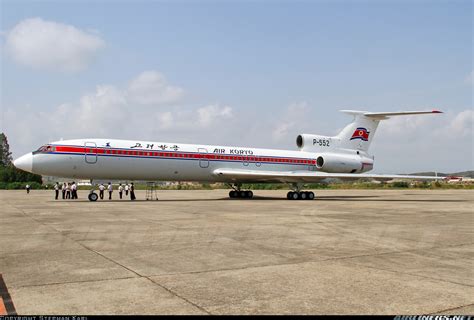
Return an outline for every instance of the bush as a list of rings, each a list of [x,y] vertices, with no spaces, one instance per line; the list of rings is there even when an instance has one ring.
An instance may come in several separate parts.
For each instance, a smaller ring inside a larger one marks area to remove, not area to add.
[[[405,181],[396,181],[392,183],[392,187],[395,188],[409,188],[409,183]]]
[[[25,189],[26,185],[29,184],[32,190],[33,189],[44,189],[45,187],[41,184],[35,181],[31,181],[33,182],[0,182],[0,189],[5,190],[18,190]]]

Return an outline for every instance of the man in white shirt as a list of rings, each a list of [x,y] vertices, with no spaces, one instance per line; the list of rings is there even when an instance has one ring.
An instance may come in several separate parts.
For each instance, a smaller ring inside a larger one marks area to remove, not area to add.
[[[58,200],[59,192],[59,184],[57,181],[54,186],[55,194],[55,200]]]
[[[61,189],[62,193],[62,199],[65,199],[66,193],[66,189],[67,187],[65,182],[64,182]]]
[[[125,195],[128,196],[129,191],[129,187],[128,182],[125,186]]]
[[[71,185],[68,181],[66,188],[66,199],[71,199]]]
[[[120,199],[122,199],[123,189],[123,188],[122,184],[119,184],[118,190]]]
[[[101,183],[99,186],[99,196],[102,201],[104,197],[104,194],[105,186]]]
[[[72,199],[78,199],[77,192],[77,186],[75,182],[73,182],[71,186],[72,195]]]
[[[108,185],[109,199],[110,201],[112,198],[113,187],[111,183],[109,181]]]

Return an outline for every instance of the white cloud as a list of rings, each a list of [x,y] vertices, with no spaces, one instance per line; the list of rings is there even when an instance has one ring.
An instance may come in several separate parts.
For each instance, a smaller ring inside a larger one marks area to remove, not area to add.
[[[425,130],[433,121],[437,121],[440,115],[438,114],[431,115],[405,116],[396,116],[386,120],[380,122],[379,126],[383,126],[383,131],[392,136],[395,136],[399,138],[412,136],[416,132]]]
[[[308,127],[308,114],[310,113],[310,109],[308,104],[305,100],[301,102],[296,102],[291,104],[286,108],[285,112],[280,115],[279,119],[275,121],[272,131],[272,137],[274,141],[287,141],[285,142],[293,141],[297,133],[293,132],[293,129],[297,129],[301,131],[305,131]],[[294,137],[290,135],[293,133]]]
[[[206,127],[210,126],[210,125],[219,120],[228,119],[233,116],[231,107],[227,106],[220,107],[219,105],[210,105],[197,109],[198,118],[198,122],[201,126]]]
[[[293,122],[280,122],[282,123],[278,123],[272,132],[272,137],[273,135],[274,140],[280,141],[288,137],[290,129],[292,129],[295,125],[295,123]]]
[[[140,83],[142,88],[149,88],[149,90],[141,90],[143,100],[137,100],[135,96],[130,94],[130,86],[122,88],[112,85],[98,85],[93,92],[86,93],[76,102],[63,103],[52,110],[48,112],[37,111],[31,107],[8,109],[4,118],[9,120],[5,127],[10,140],[21,146],[19,151],[15,156],[47,142],[61,139],[105,137],[112,137],[120,139],[146,139],[162,141],[168,137],[175,141],[181,141],[198,142],[196,137],[200,134],[216,141],[216,136],[211,134],[216,130],[222,132],[226,130],[233,131],[227,122],[233,120],[233,112],[231,107],[227,105],[212,104],[201,107],[192,107],[180,105],[174,106],[170,109],[165,106],[155,107],[163,101],[168,101],[167,90],[162,90],[161,95],[151,90],[157,82],[157,74],[162,81],[164,77],[156,71],[148,71],[141,74],[129,83]],[[173,87],[165,82],[161,81],[161,87]],[[179,102],[178,97],[174,97],[174,103]],[[155,100],[155,104],[147,103]]]
[[[158,115],[159,123],[159,125],[160,129],[164,130],[172,128],[172,127],[174,123],[174,117],[172,113],[173,112],[168,111]]]
[[[472,71],[471,71],[465,79],[465,83],[469,85],[474,85],[474,70]]]
[[[184,94],[184,90],[179,87],[169,85],[164,77],[161,73],[154,71],[145,71],[132,80],[129,85],[127,91],[127,96],[131,102],[147,105],[156,105],[171,104],[180,100]]]
[[[473,128],[474,122],[474,110],[465,110],[456,115],[451,121],[446,131],[441,133],[445,134],[447,132],[458,136],[465,137],[473,136],[474,132]]]
[[[6,42],[5,47],[10,56],[18,63],[32,68],[68,72],[75,72],[85,69],[99,50],[104,47],[105,43],[97,34],[81,30],[73,26],[51,21],[47,21],[40,18],[30,18],[21,21],[10,30],[6,32]]]

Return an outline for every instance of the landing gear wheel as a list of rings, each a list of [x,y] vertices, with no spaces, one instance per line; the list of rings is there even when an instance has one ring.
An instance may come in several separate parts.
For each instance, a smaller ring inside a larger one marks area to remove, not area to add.
[[[315,194],[312,192],[308,192],[308,198],[306,199],[311,200],[313,200],[315,198]]]
[[[233,190],[232,189],[229,193],[229,197],[232,198],[236,198],[237,196],[237,191]]]
[[[239,194],[239,198],[246,198],[246,191],[240,191]]]
[[[291,200],[297,200],[301,197],[299,197],[299,193],[297,192],[291,192]]]
[[[299,197],[299,199],[304,200],[306,200],[308,196],[307,193],[308,192],[300,192]]]
[[[249,190],[249,191],[244,192],[246,193],[246,198],[251,199],[253,196],[253,192]]]
[[[98,195],[96,193],[92,192],[88,195],[88,197],[89,201],[94,202],[98,200]]]
[[[292,194],[294,193],[290,191],[290,192],[287,193],[287,199],[290,200],[292,199]]]

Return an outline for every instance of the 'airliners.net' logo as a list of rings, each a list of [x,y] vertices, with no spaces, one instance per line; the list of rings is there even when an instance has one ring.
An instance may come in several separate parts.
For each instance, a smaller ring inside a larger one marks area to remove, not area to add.
[[[349,140],[360,139],[364,141],[368,141],[370,131],[369,133],[366,128],[360,127],[356,129],[352,135],[351,139]]]

